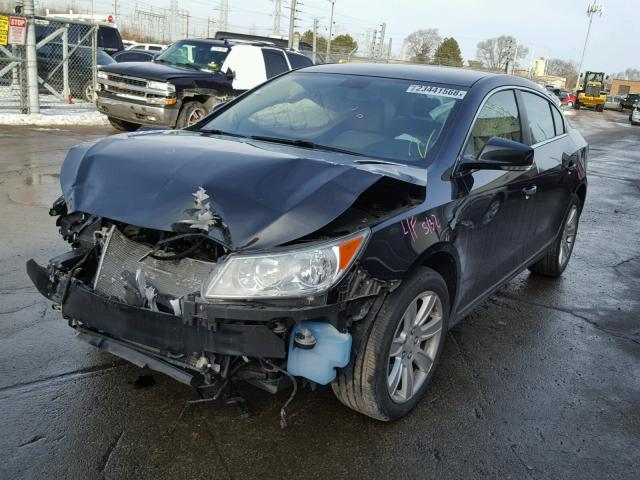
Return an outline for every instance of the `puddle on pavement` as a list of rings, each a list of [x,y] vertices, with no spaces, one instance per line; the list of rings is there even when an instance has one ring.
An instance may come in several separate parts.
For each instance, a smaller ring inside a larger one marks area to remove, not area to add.
[[[60,195],[59,173],[37,173],[33,172],[10,179],[4,184],[9,189],[8,193],[9,199],[14,203],[29,206],[39,206],[48,208]]]

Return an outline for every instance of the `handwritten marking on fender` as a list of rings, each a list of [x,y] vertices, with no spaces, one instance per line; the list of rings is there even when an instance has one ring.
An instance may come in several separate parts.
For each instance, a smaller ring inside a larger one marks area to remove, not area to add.
[[[417,240],[419,232],[425,236],[433,233],[437,233],[437,230],[441,229],[441,225],[437,216],[432,214],[425,217],[425,219],[418,225],[418,221],[415,216],[410,217],[401,221],[404,236],[411,235],[412,240]]]

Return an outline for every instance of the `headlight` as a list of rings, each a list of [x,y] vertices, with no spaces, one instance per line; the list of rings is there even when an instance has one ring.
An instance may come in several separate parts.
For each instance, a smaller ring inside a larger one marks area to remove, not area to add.
[[[98,70],[97,73],[97,77],[98,79],[102,79],[107,80],[108,78],[108,74],[105,72]]]
[[[149,89],[159,90],[165,92],[175,92],[175,86],[172,84],[166,82],[150,81],[146,84]]]
[[[254,255],[230,255],[226,261],[218,265],[203,288],[202,295],[206,298],[251,298],[298,297],[312,295],[324,292],[337,283],[355,260],[365,244],[370,230],[364,230],[352,235],[328,242],[276,252]]]

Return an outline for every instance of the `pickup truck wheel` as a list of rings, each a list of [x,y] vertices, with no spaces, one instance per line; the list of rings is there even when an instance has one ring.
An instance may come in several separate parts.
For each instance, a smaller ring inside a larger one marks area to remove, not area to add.
[[[85,101],[92,103],[95,103],[95,90],[94,85],[92,81],[88,81],[84,86],[82,90],[82,94]]]
[[[201,103],[197,101],[192,101],[184,104],[177,119],[176,128],[179,129],[185,128],[192,125],[196,123],[201,119],[207,114],[207,110],[205,106]]]
[[[580,204],[577,196],[573,194],[567,212],[564,217],[563,228],[555,242],[549,248],[542,259],[529,267],[529,269],[532,273],[552,277],[557,277],[561,275],[566,268],[572,253],[577,234],[580,214]]]
[[[117,130],[125,132],[131,132],[135,131],[140,128],[141,125],[125,121],[111,117],[108,118],[109,123]]]
[[[347,367],[339,370],[337,377],[332,383],[334,394],[345,405],[367,416],[384,421],[395,420],[409,413],[423,396],[433,375],[445,341],[449,315],[449,296],[445,280],[432,269],[421,267],[386,298],[374,319],[368,318],[354,324],[352,332],[354,339],[351,361]]]

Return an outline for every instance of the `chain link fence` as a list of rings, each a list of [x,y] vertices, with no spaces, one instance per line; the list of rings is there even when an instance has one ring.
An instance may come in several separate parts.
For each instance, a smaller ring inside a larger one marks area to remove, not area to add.
[[[23,113],[26,113],[27,107],[27,103],[25,57],[24,46],[0,45],[0,110],[9,109]]]
[[[39,97],[41,109],[69,107],[94,109],[94,95],[96,79],[96,68],[97,64],[113,61],[97,45],[98,25],[89,23],[37,17],[27,22],[35,22],[37,68]],[[27,90],[26,57],[25,46],[0,45],[0,111],[28,113]]]

